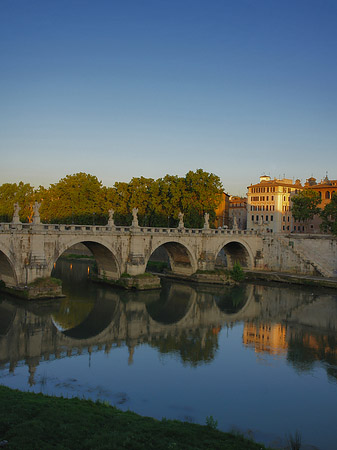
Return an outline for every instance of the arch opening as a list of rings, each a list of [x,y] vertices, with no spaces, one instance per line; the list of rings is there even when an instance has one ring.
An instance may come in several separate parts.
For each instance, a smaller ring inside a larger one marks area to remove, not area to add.
[[[192,256],[188,249],[182,244],[175,242],[167,242],[156,248],[149,257],[146,268],[147,271],[171,271],[172,273],[184,275],[192,275],[195,271]]]
[[[0,249],[0,280],[4,282],[6,286],[10,287],[14,287],[17,285],[17,281],[15,273],[10,261],[6,255]]]
[[[117,280],[120,276],[120,272],[116,257],[108,248],[101,244],[93,241],[84,241],[75,244],[69,247],[62,253],[54,264],[53,271],[58,278],[69,279],[79,278],[79,280],[85,276],[87,277],[95,273],[98,278],[109,280]],[[60,264],[66,260],[69,264]],[[76,264],[76,270],[72,270],[74,269]]]
[[[225,267],[231,269],[235,263],[239,263],[243,268],[249,268],[251,265],[251,259],[249,253],[247,249],[244,245],[239,242],[234,241],[224,245],[218,254],[216,260],[216,267]]]

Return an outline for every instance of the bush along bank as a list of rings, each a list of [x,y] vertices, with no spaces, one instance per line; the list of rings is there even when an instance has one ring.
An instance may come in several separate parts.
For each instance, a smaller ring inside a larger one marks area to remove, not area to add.
[[[68,399],[12,390],[0,385],[0,441],[8,441],[4,444],[9,450],[22,449],[28,450],[43,449],[81,449],[85,450],[106,449],[153,449],[160,450],[173,449],[196,450],[200,449],[247,450],[265,450],[264,446],[242,437],[220,431],[216,429],[215,421],[206,420],[208,425],[200,425],[177,421],[164,419],[160,421],[147,417],[143,417],[129,411],[123,412],[105,402],[95,402],[76,398]]]

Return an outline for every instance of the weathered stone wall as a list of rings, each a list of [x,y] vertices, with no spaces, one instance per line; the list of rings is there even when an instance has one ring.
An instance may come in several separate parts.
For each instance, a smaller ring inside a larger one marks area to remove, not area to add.
[[[322,235],[283,235],[271,234],[263,236],[263,258],[264,264],[263,269],[275,271],[297,273],[312,275],[321,275],[327,277],[337,277],[337,238],[332,236]]]

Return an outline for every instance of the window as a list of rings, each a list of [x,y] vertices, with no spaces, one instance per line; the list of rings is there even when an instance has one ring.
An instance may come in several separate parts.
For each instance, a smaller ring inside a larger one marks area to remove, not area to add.
[[[283,220],[285,223],[285,216],[283,216]]]
[[[271,215],[270,218],[271,221],[273,221],[273,215]]]
[[[330,192],[328,191],[326,191],[325,195],[325,199],[330,199]]]
[[[290,216],[288,216],[288,222],[290,222]]]
[[[252,215],[251,220],[254,221],[254,215]]]
[[[268,223],[268,215],[266,215],[266,220]]]

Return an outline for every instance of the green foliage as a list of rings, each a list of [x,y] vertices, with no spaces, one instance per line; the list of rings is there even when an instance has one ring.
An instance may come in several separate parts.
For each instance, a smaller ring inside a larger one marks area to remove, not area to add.
[[[290,450],[300,450],[301,446],[302,436],[301,438],[301,434],[297,429],[295,433],[293,436],[290,432],[288,436],[287,435],[288,446]]]
[[[168,270],[169,270],[169,265],[167,262],[161,261],[153,261],[149,260],[147,264],[146,270],[155,272],[160,273],[162,273]]]
[[[210,428],[216,430],[218,425],[218,421],[211,415],[206,417],[206,425]]]
[[[235,281],[239,282],[244,280],[245,278],[245,274],[239,262],[236,262],[230,272],[231,278]]]
[[[320,214],[320,216],[322,220],[321,228],[323,231],[327,231],[332,233],[333,235],[337,235],[337,194],[333,192],[330,203],[327,204],[324,209]]]
[[[318,192],[311,189],[305,189],[299,193],[292,198],[292,204],[291,211],[293,216],[295,220],[300,221],[307,221],[311,219],[320,212],[320,208],[317,207],[321,200]]]
[[[121,278],[131,278],[131,275],[125,272],[121,274]]]
[[[88,224],[103,225],[107,224],[109,208],[114,210],[114,221],[117,226],[130,226],[132,221],[132,209],[137,206],[139,225],[151,227],[176,227],[178,223],[178,215],[180,211],[184,213],[184,222],[186,227],[203,227],[204,213],[209,212],[211,226],[215,218],[215,211],[221,200],[222,187],[219,177],[199,169],[195,172],[190,171],[183,177],[168,175],[156,180],[144,177],[132,178],[129,183],[121,182],[116,182],[113,187],[106,188],[95,176],[84,173],[69,174],[47,189],[41,186],[36,191],[28,184],[21,183],[15,184],[6,183],[0,187],[0,221],[8,222],[12,219],[15,201],[21,206],[20,215],[22,221],[31,221],[34,201],[42,202],[40,210],[41,221],[47,223],[80,224]]]
[[[163,450],[171,447],[187,450],[204,450],[208,449],[221,450],[262,450],[264,446],[206,426],[172,420],[159,421],[148,417],[143,417],[129,411],[124,412],[100,402],[96,402],[76,398],[68,399],[12,390],[0,385],[0,432],[1,440],[8,440],[11,450],[22,449],[46,449],[56,448],[60,450],[73,449],[93,450],[104,449],[116,449]]]
[[[34,282],[29,283],[29,286],[49,286],[56,285],[61,286],[62,284],[62,280],[52,277],[46,277],[42,278],[38,278],[33,281]]]
[[[38,194],[34,191],[33,187],[29,185],[22,182],[17,183],[6,183],[0,186],[0,222],[8,222],[12,220],[14,209],[14,204],[19,202],[20,208],[20,218],[22,222],[27,222],[31,220],[34,202],[39,198]]]

